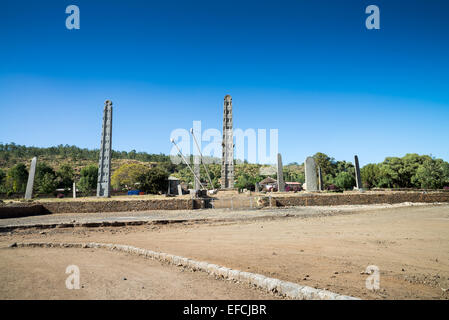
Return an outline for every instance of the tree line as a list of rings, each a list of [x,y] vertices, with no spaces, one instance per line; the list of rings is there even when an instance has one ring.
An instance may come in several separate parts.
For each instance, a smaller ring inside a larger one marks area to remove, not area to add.
[[[75,181],[79,190],[86,195],[96,189],[98,174],[98,166],[93,164],[84,165],[77,175],[73,164],[68,161],[81,157],[94,161],[98,161],[98,150],[91,150],[83,149],[73,146],[61,146],[46,148],[28,147],[17,145],[13,144],[0,144],[0,159],[15,158],[25,159],[28,163],[33,156],[62,157],[64,162],[57,170],[45,162],[38,159],[35,178],[34,191],[38,194],[47,194],[54,193],[56,189],[70,190]],[[437,159],[428,155],[407,154],[403,157],[387,157],[383,162],[368,164],[361,168],[361,177],[364,188],[392,188],[449,189],[449,163],[441,159]],[[112,173],[111,180],[112,187],[116,190],[126,190],[138,188],[142,191],[150,193],[166,192],[167,188],[167,179],[170,174],[177,177],[189,187],[193,187],[193,175],[188,167],[183,164],[173,164],[168,156],[143,153],[113,151],[113,158],[138,160],[140,163],[126,163],[122,165]],[[318,152],[313,156],[317,164],[321,169],[324,189],[335,191],[352,189],[355,185],[355,169],[353,163],[346,161],[338,161],[323,153]],[[0,168],[0,193],[21,193],[25,191],[28,175],[27,167],[22,161],[9,168]],[[254,190],[255,184],[266,178],[259,172],[263,165],[257,164],[235,163],[235,188]],[[284,180],[304,183],[304,164],[291,163],[283,167]],[[207,165],[214,189],[220,187],[221,165],[212,163]],[[201,165],[201,177],[204,183],[209,185],[204,167]],[[271,176],[276,179],[276,173]]]
[[[361,168],[361,176],[363,187],[368,189],[377,188],[404,188],[427,189],[438,189],[449,188],[449,163],[441,159],[437,159],[428,155],[419,155],[414,153],[399,157],[387,157],[383,162],[375,164],[375,163],[368,164]],[[325,187],[336,187],[342,189],[352,189],[355,185],[355,170],[354,165],[350,162],[342,161],[338,161],[322,153],[318,153],[314,155],[317,165],[321,168]]]
[[[3,165],[7,166],[9,160],[16,158],[29,158],[43,156],[51,157],[57,156],[61,158],[70,158],[74,160],[93,160],[98,161],[99,153],[99,149],[95,149],[91,150],[86,148],[80,148],[76,146],[62,145],[40,148],[42,147],[30,147],[13,143],[0,144],[0,161],[2,161]],[[112,158],[117,159],[130,159],[145,162],[166,162],[170,161],[169,156],[162,154],[149,154],[145,152],[137,152],[136,150],[126,151],[118,151],[112,150]]]

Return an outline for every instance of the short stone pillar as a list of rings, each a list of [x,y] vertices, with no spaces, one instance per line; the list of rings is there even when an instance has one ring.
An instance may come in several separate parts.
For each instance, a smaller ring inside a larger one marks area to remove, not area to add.
[[[318,168],[318,177],[319,187],[319,191],[323,191],[323,184],[322,171],[320,165]]]
[[[76,196],[76,184],[77,183],[73,182],[73,188],[72,186],[73,190],[73,197],[75,200]]]
[[[33,157],[31,162],[29,174],[27,184],[25,195],[25,199],[32,199],[34,183],[34,181],[36,169],[37,158],[35,157]]]

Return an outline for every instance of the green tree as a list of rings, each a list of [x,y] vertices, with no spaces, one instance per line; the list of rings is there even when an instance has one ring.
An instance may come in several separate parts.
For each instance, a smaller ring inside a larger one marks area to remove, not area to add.
[[[449,163],[445,162],[441,159],[426,159],[422,165],[420,165],[416,171],[416,174],[412,178],[413,182],[415,182],[419,187],[427,189],[439,189],[445,186],[449,186]]]
[[[416,187],[420,187],[412,177],[415,176],[418,169],[424,162],[433,160],[430,156],[426,155],[421,156],[417,154],[406,154],[402,159],[403,166],[400,170],[400,174],[402,183],[402,187],[409,188]]]
[[[261,165],[255,164],[242,163],[235,166],[235,187],[239,189],[245,189],[254,190],[256,182],[260,182],[264,178],[259,175]]]
[[[168,179],[169,173],[160,167],[156,166],[156,167],[152,168],[145,173],[142,173],[137,179],[140,184],[139,189],[145,192],[155,194],[159,192],[166,192],[168,187]]]
[[[296,162],[294,163],[289,164],[283,168],[285,181],[296,182],[304,183],[305,181],[304,166],[302,165],[298,165]]]
[[[217,164],[212,164],[212,163],[206,165],[213,184],[212,188],[216,189],[220,187],[221,169],[221,165]],[[206,177],[207,176],[205,173],[204,168],[202,168],[201,173],[201,175]]]
[[[129,189],[134,189],[135,184],[139,182],[138,180],[141,175],[145,175],[149,171],[148,167],[142,164],[136,163],[128,163],[121,166],[112,174],[111,181],[112,186],[116,189],[120,189],[124,188]]]
[[[78,188],[84,195],[88,195],[92,190],[96,188],[97,184],[98,176],[98,167],[95,165],[90,165],[81,169],[80,176],[80,180],[78,184]]]
[[[44,174],[40,176],[37,191],[42,194],[49,194],[54,192],[57,187],[57,182],[54,175],[50,173],[44,173]]]
[[[55,171],[48,165],[44,162],[38,162],[36,166],[36,170],[34,188],[37,193],[48,194],[54,192],[57,186],[56,175]]]
[[[417,154],[406,154],[403,158],[395,157],[387,157],[379,166],[379,177],[377,183],[377,187],[402,188],[406,188],[419,187],[419,182],[415,179],[411,179],[415,176],[418,169],[424,162],[432,160],[430,156],[425,155],[421,156]]]
[[[63,164],[57,172],[57,176],[59,179],[59,187],[67,189],[72,187],[74,180],[74,170],[70,164]]]
[[[380,164],[380,177],[378,183],[378,187],[391,188],[397,188],[401,187],[404,183],[401,174],[401,170],[403,167],[403,163],[401,158],[395,157],[387,157],[384,162]]]
[[[352,189],[355,185],[355,180],[353,175],[352,175],[348,172],[343,171],[343,172],[338,173],[334,179],[334,183],[338,188],[343,189],[347,189],[345,190]]]
[[[24,192],[25,190],[28,178],[28,172],[25,165],[23,164],[17,164],[10,169],[7,174],[6,181],[6,187],[8,191],[17,192]]]
[[[377,186],[379,182],[380,176],[380,172],[379,165],[377,164],[367,164],[361,169],[361,173],[362,183],[363,184],[365,188],[373,188]]]
[[[255,184],[260,181],[263,180],[263,177],[259,175],[250,175],[246,173],[243,173],[237,177],[237,180],[234,186],[240,190],[245,189],[251,190],[255,191]]]
[[[0,170],[0,193],[7,193],[6,182],[6,173],[1,168]]]
[[[1,168],[0,171],[0,185],[3,185],[5,183],[6,179],[6,175],[5,170],[4,172]]]
[[[185,167],[172,175],[178,178],[184,183],[188,185],[189,187],[193,187],[193,183],[194,179],[193,180],[193,175],[188,167]]]
[[[354,165],[350,162],[344,161],[337,161],[335,164],[336,174],[340,172],[348,172],[354,176],[355,178],[355,169]]]
[[[324,153],[318,152],[313,157],[315,160],[317,167],[321,167],[322,173],[323,176],[327,174],[332,174],[330,175],[335,176],[336,172],[336,166],[335,159],[330,157]]]

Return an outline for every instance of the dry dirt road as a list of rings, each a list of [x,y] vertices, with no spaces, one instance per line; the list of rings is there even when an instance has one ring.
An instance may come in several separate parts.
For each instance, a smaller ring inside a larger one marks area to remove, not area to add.
[[[94,228],[54,229],[42,231],[38,230],[17,231],[0,235],[0,246],[6,246],[13,242],[40,241],[69,242],[100,242],[132,245],[151,250],[165,252],[241,270],[257,273],[318,288],[324,288],[337,293],[368,299],[449,299],[449,248],[449,204],[353,211],[347,214],[324,216],[292,217],[263,221],[238,221],[223,223],[210,223],[182,225]],[[370,265],[378,266],[380,273],[380,290],[373,292],[365,288],[366,274],[360,274]],[[103,260],[99,254],[98,263]],[[33,270],[32,264],[27,269]]]
[[[188,300],[193,299],[253,299],[257,300],[278,298],[246,285],[217,280],[207,274],[199,272],[194,272],[124,253],[120,253],[103,250],[84,249],[10,248],[1,248],[0,253],[0,299],[149,299],[153,300],[174,299]],[[69,290],[66,286],[66,280],[72,273],[66,274],[66,268],[70,265],[76,265],[80,272],[80,290],[73,289]]]

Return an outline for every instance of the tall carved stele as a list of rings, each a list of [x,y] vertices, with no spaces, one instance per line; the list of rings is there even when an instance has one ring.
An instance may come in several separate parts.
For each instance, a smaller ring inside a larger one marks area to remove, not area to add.
[[[97,189],[97,197],[110,197],[111,158],[112,146],[112,103],[110,100],[106,100],[105,103],[103,115],[101,142],[99,160],[98,178]]]
[[[232,99],[230,95],[226,95],[224,98],[223,121],[223,129],[222,152],[221,182],[221,189],[229,189],[234,188],[234,155],[233,132],[233,127],[232,104]]]
[[[316,168],[316,164],[314,158],[312,157],[307,157],[305,163],[305,177],[306,191],[318,191],[317,184]]]
[[[33,157],[31,162],[29,174],[26,188],[25,199],[30,200],[28,199],[32,199],[34,183],[36,168],[37,158],[35,157]]]
[[[362,185],[360,169],[358,157],[356,154],[354,157],[355,169],[356,187],[357,190],[362,190]]]
[[[282,158],[280,153],[278,153],[277,158],[277,176],[278,192],[284,192],[285,190],[285,184],[283,175],[283,171]]]

